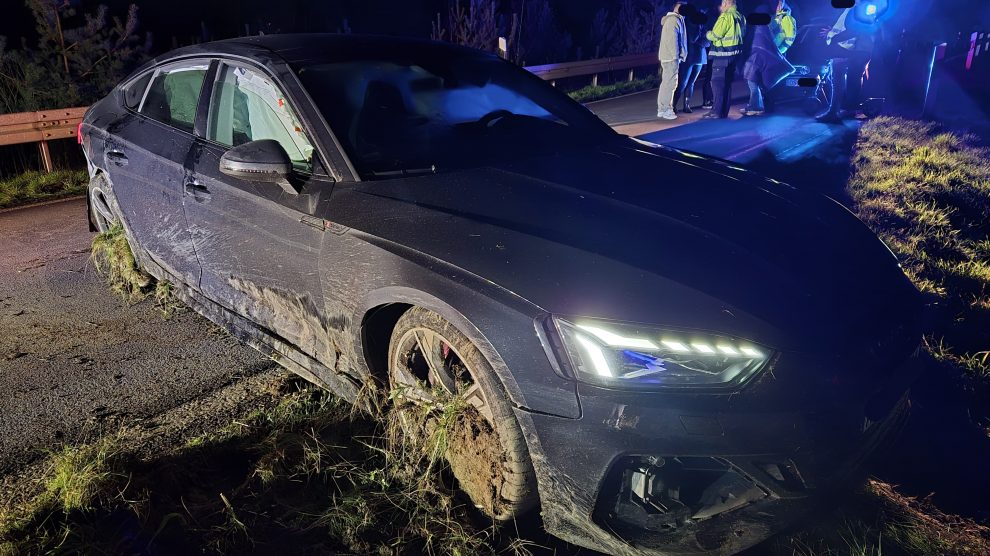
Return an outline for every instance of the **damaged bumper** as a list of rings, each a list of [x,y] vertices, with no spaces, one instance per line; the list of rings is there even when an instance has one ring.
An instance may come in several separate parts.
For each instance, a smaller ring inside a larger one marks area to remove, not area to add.
[[[573,543],[614,554],[732,554],[759,543],[794,522],[836,493],[844,492],[864,478],[866,461],[891,439],[907,419],[909,405],[907,391],[924,366],[918,352],[885,374],[881,387],[856,389],[861,395],[823,397],[825,402],[812,404],[813,395],[791,392],[791,404],[778,403],[793,386],[784,379],[770,378],[776,383],[761,393],[741,393],[731,397],[636,396],[582,385],[581,390],[582,418],[576,422],[531,413],[526,420],[533,428],[538,446],[533,452],[547,530]]]

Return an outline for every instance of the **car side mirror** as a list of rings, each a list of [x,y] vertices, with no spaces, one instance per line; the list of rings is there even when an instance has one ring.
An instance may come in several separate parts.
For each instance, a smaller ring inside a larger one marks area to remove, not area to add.
[[[248,181],[275,183],[281,186],[287,193],[298,194],[298,190],[289,182],[288,177],[292,170],[291,161],[286,151],[275,139],[264,139],[248,142],[230,149],[220,159],[219,170],[226,175]]]

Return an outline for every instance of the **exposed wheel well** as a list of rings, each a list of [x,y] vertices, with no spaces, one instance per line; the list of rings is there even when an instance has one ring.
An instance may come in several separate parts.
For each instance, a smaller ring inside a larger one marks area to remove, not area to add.
[[[387,380],[388,366],[388,355],[391,336],[397,322],[403,313],[410,309],[413,305],[402,303],[391,303],[375,307],[366,313],[362,322],[361,335],[365,359],[373,376],[377,378]]]

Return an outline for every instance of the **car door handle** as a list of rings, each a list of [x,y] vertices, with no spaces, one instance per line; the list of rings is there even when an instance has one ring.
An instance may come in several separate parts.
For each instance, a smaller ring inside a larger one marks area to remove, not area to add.
[[[192,183],[187,183],[184,187],[185,194],[192,197],[199,202],[209,202],[211,195],[207,187],[200,184]]]
[[[107,160],[119,166],[123,166],[128,164],[128,158],[122,151],[111,150],[106,153]]]

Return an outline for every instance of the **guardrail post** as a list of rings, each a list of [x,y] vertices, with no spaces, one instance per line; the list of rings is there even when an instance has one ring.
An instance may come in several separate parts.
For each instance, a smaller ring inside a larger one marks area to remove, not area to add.
[[[628,81],[630,82],[634,80],[634,69],[630,68],[628,72]]]
[[[38,142],[39,152],[43,167],[45,173],[51,173],[53,170],[53,165],[48,144],[48,142],[43,140]]]
[[[597,87],[598,85],[598,74],[594,74],[592,78],[592,85],[593,87]]]

